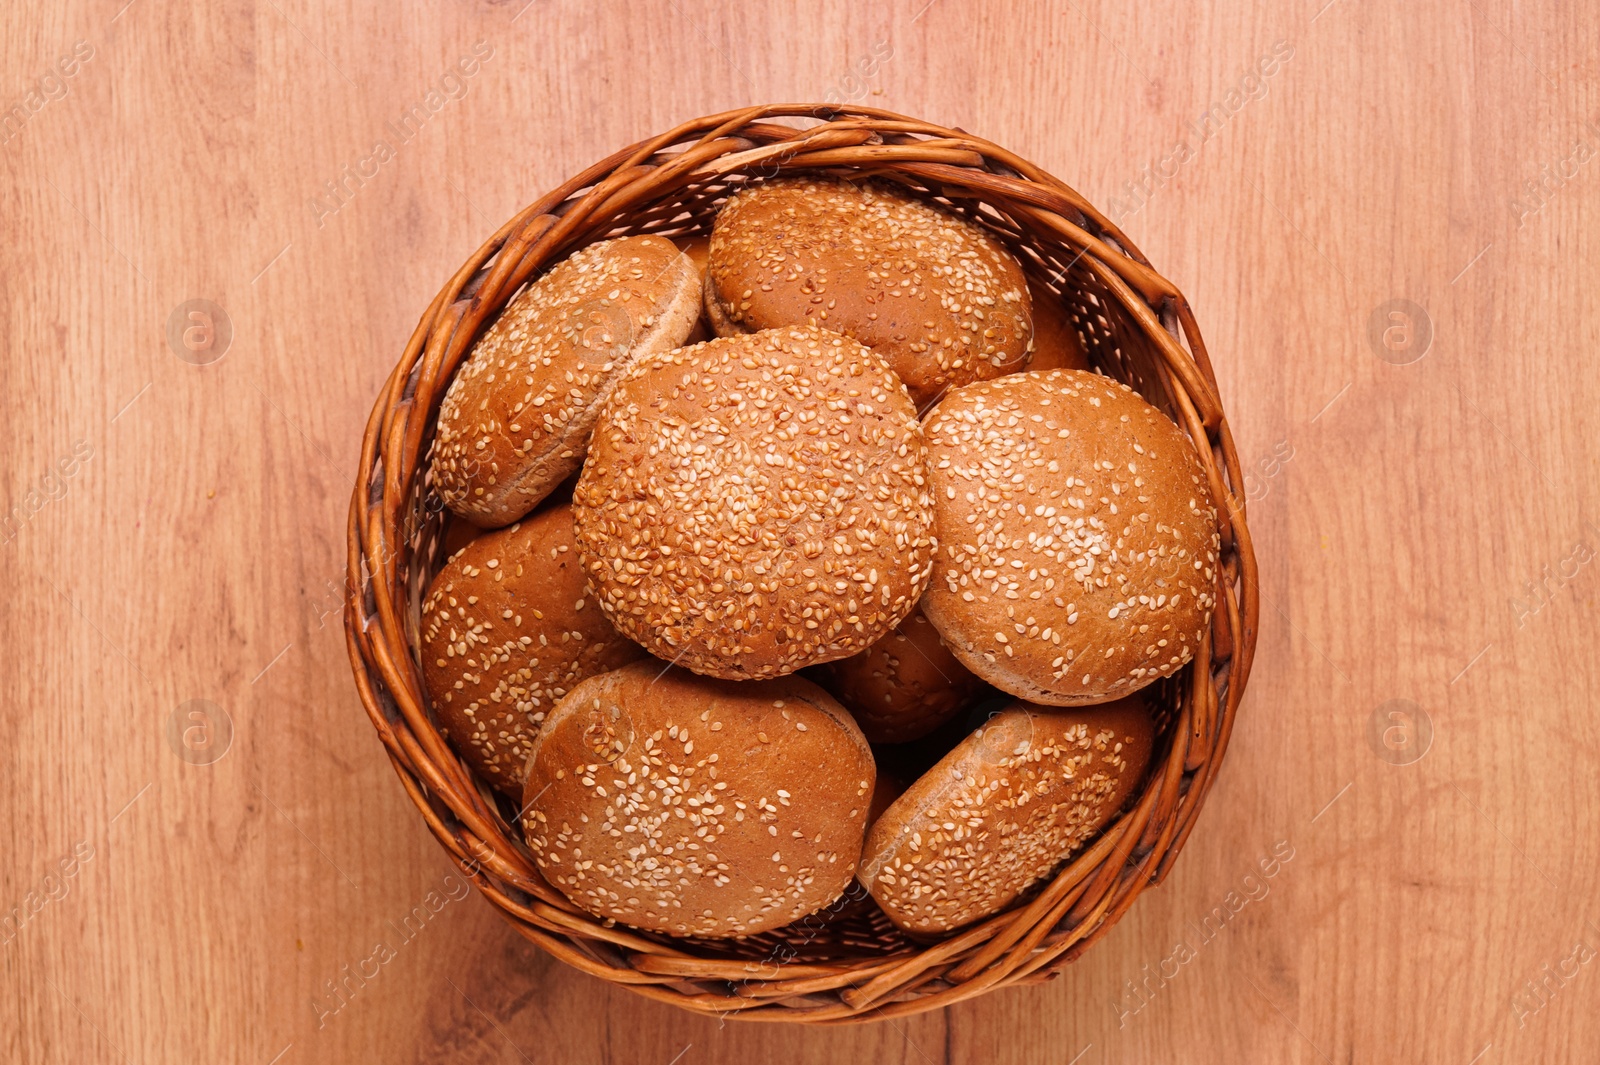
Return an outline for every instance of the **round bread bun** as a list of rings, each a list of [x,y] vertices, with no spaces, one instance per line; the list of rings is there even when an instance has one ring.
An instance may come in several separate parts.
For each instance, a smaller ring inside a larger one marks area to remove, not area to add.
[[[1126,699],[1094,707],[1063,711],[1016,702],[994,716],[897,798],[870,828],[857,877],[896,926],[913,933],[944,933],[1001,911],[1063,864],[1117,814],[1144,776],[1154,746],[1154,727],[1148,711],[1136,700]]]
[[[527,842],[544,877],[581,909],[634,927],[681,936],[716,938],[748,935],[786,925],[833,903],[850,883],[861,849],[876,775],[869,747],[847,713],[818,686],[798,677],[744,684],[702,678],[678,669],[640,662],[579,684],[547,719],[530,757],[523,823]]]
[[[565,503],[545,508],[510,527],[483,533],[462,547],[433,579],[422,606],[420,650],[424,681],[441,727],[468,764],[499,791],[514,797],[520,794],[531,743],[545,717],[577,682],[644,657],[644,650],[616,632],[586,589],[573,538],[571,506]]]
[[[617,628],[659,657],[705,675],[741,680],[773,677],[863,651],[904,619],[926,587],[933,551],[920,425],[906,392],[879,356],[852,339],[818,329],[789,328],[722,339],[643,357],[620,381],[602,409],[574,498],[579,554],[603,608]]]
[[[989,687],[964,711],[954,716],[923,737],[903,743],[881,743],[874,745],[874,758],[881,774],[891,774],[903,781],[914,781],[923,775],[993,713],[1011,702],[1013,697]]]
[[[816,680],[849,710],[871,743],[903,743],[924,737],[965,709],[988,686],[970,672],[945,647],[936,629],[919,608],[914,610],[897,627],[864,652],[816,668]]]
[[[709,250],[709,235],[672,238],[675,245],[688,256],[695,268],[697,288],[703,293]],[[685,346],[703,342],[719,335],[712,330],[703,307],[697,308],[695,320],[690,332],[679,346]],[[697,300],[703,300],[703,296],[697,296]]]
[[[1021,265],[995,237],[978,225],[883,182],[854,183],[810,176],[773,180],[731,196],[714,221],[706,283],[709,318],[719,335],[809,323],[846,334],[879,351],[906,385],[919,409],[935,401],[946,389],[1023,368],[1032,331],[1029,292]]]
[[[869,806],[867,822],[870,833],[870,827],[878,819],[906,789],[905,783],[894,775],[879,768]]]
[[[452,558],[462,549],[485,532],[482,528],[450,514],[446,514],[443,519],[442,552],[446,560]]]
[[[1031,298],[1033,327],[1032,350],[1027,369],[1033,371],[1045,371],[1058,369],[1091,370],[1086,350],[1066,304],[1040,281],[1030,276],[1028,281]]]
[[[1050,705],[1083,705],[1120,697],[1173,673],[1192,659],[1208,627],[1215,599],[1219,529],[1208,481],[1191,442],[1175,424],[1123,384],[1090,372],[1058,370],[1024,373],[959,389],[945,398],[923,424],[938,544],[935,574],[921,606],[955,656],[973,672],[1009,694]]]
[[[709,235],[700,234],[674,238],[673,242],[693,263],[698,275],[702,278],[706,270],[708,261],[710,240]]]
[[[638,357],[679,346],[688,336],[699,313],[699,276],[691,261],[669,241],[652,235],[605,240],[578,250],[519,293],[476,344],[442,400],[431,458],[432,478],[447,508],[485,528],[504,525],[526,514],[581,465],[597,408],[619,375]]]

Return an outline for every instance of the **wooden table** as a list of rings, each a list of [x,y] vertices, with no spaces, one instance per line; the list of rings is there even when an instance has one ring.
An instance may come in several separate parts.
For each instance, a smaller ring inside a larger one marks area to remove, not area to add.
[[[0,13],[4,317],[3,646],[0,715],[0,1060],[23,1062],[870,1062],[1592,1062],[1600,1039],[1600,821],[1597,629],[1600,271],[1600,44],[1581,5],[1328,2],[1200,4],[906,2],[794,5],[519,0],[326,8],[301,0],[192,5],[166,0],[79,0]],[[612,149],[691,117],[753,101],[833,98],[889,107],[992,137],[1054,171],[1103,206],[1189,295],[1209,340],[1244,459],[1263,578],[1264,620],[1255,674],[1221,778],[1173,876],[1059,980],[904,1021],[830,1030],[710,1023],[578,975],[530,948],[459,882],[402,791],[356,700],[338,620],[347,504],[363,420],[427,299],[488,232],[536,195]]]

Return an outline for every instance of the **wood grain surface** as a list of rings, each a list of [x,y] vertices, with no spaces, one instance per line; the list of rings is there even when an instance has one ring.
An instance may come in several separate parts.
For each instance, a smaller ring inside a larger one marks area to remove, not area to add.
[[[1596,714],[1600,304],[1600,40],[1583,5],[1358,0],[981,3],[976,0],[733,4],[524,0],[322,6],[309,0],[8,3],[0,14],[0,285],[0,456],[0,647],[0,1060],[23,1062],[729,1062],[1426,1062],[1453,1065],[1594,1060],[1600,1042],[1600,720]],[[1189,295],[1209,342],[1244,460],[1263,579],[1261,652],[1221,779],[1171,878],[1060,979],[907,1020],[825,1030],[701,1020],[569,971],[519,939],[462,884],[401,790],[356,700],[338,620],[346,511],[361,429],[380,384],[440,282],[510,213],[601,155],[687,118],[751,102],[832,98],[892,108],[988,136],[1039,162],[1096,200]]]

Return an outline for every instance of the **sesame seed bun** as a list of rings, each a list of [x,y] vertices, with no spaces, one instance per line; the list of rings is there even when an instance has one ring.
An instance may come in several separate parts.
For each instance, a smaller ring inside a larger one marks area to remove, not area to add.
[[[616,632],[587,591],[573,540],[571,506],[564,503],[546,508],[508,528],[483,533],[462,547],[432,580],[422,608],[420,649],[424,681],[441,727],[468,764],[499,791],[519,796],[531,743],[547,713],[577,682],[645,656],[642,649]]]
[[[1209,623],[1215,596],[1219,528],[1207,479],[1190,441],[1173,422],[1124,385],[1094,373],[1058,370],[1020,374],[955,390],[938,405],[923,424],[939,548],[933,581],[921,606],[954,655],[976,674],[1009,694],[1050,705],[1080,705],[1122,696],[1176,671],[1192,658]]]
[[[674,238],[674,243],[690,260],[696,271],[697,300],[702,300],[701,306],[697,307],[695,322],[690,332],[679,346],[684,346],[704,342],[718,335],[711,327],[703,303],[704,280],[709,252],[709,235]]]
[[[744,684],[702,678],[678,669],[642,662],[580,683],[547,720],[530,759],[523,821],[527,842],[544,877],[580,908],[634,927],[682,936],[721,938],[746,935],[786,925],[831,904],[850,883],[859,856],[876,775],[869,748],[847,713],[817,686],[799,677]]]
[[[988,686],[970,672],[944,646],[937,631],[918,608],[893,630],[860,654],[817,667],[814,678],[849,710],[871,743],[903,743],[924,737],[968,707]]]
[[[1086,350],[1066,304],[1038,279],[1030,276],[1028,283],[1031,297],[1033,327],[1032,352],[1026,369],[1034,371],[1045,371],[1057,369],[1089,370],[1090,366]]]
[[[432,478],[447,508],[485,528],[507,524],[528,512],[581,465],[596,410],[618,376],[638,357],[682,344],[698,316],[699,276],[690,259],[663,237],[639,236],[604,241],[582,248],[521,291],[480,339],[451,384],[440,409],[431,459]]]
[[[443,516],[442,552],[446,559],[454,557],[459,551],[484,533],[483,528],[449,514]]]
[[[710,239],[708,235],[697,235],[674,238],[674,244],[689,257],[699,275],[703,277],[707,267],[709,252],[709,245]]]
[[[881,743],[874,745],[874,757],[881,773],[891,773],[904,781],[914,781],[923,775],[967,737],[994,713],[1011,702],[1013,697],[988,687],[964,710],[919,739],[901,743]]]
[[[790,328],[726,338],[641,358],[617,385],[602,409],[574,498],[577,544],[592,586],[613,624],[659,657],[706,675],[735,679],[769,678],[862,651],[907,616],[928,582],[933,549],[920,424],[900,382],[874,352],[846,336],[814,329]]]
[[[1062,711],[1016,702],[994,716],[896,799],[871,827],[857,876],[896,926],[914,933],[945,933],[1002,910],[1048,876],[1114,818],[1144,776],[1154,745],[1154,728],[1147,710],[1136,700],[1126,699],[1090,708]]]
[[[906,789],[906,784],[898,777],[879,768],[869,806],[867,823],[870,828]]]
[[[1023,367],[1032,330],[1028,286],[1021,266],[996,238],[979,226],[882,181],[856,184],[814,176],[774,180],[737,193],[726,203],[714,221],[706,283],[709,318],[719,335],[807,323],[844,333],[879,351],[903,381],[920,409],[950,388]]]

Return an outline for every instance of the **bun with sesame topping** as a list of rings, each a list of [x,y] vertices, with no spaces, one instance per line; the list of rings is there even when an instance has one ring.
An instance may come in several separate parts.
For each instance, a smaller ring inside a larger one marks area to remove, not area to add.
[[[839,333],[790,327],[722,339],[641,358],[618,383],[601,411],[574,498],[579,553],[601,605],[618,629],[658,656],[698,673],[729,679],[765,679],[861,652],[907,616],[926,586],[932,563],[931,504],[924,477],[922,436],[915,410],[896,376],[876,353]]]
[[[857,876],[896,926],[913,933],[946,933],[1000,911],[1052,873],[1113,819],[1144,776],[1154,745],[1154,726],[1146,709],[1133,698],[1089,708],[1062,710],[1015,703],[993,716],[891,804],[871,827]]]
[[[674,238],[674,243],[690,260],[696,272],[696,284],[702,295],[704,288],[704,279],[709,251],[709,235],[697,235]],[[689,334],[681,345],[686,345],[704,342],[718,335],[712,330],[703,307],[699,307],[696,312],[697,317]],[[703,295],[696,298],[703,302]]]
[[[1206,475],[1188,438],[1173,422],[1120,382],[1088,372],[1057,370],[1015,375],[953,391],[930,413],[924,425],[938,545],[934,577],[921,606],[952,652],[974,673],[1012,695],[1051,705],[1083,705],[1123,696],[1179,669],[1193,658],[1209,626],[1216,586],[1218,523]]]
[[[778,928],[830,905],[850,884],[860,852],[876,777],[870,750],[849,715],[818,686],[797,676],[744,684],[701,678],[683,670],[641,662],[579,684],[547,719],[529,761],[523,822],[526,839],[543,877],[584,911],[637,928],[683,936],[727,938]]]
[[[985,683],[966,669],[944,646],[936,629],[919,608],[865,652],[816,668],[816,680],[849,710],[871,743],[901,743],[923,738],[964,710],[988,688]]]
[[[683,344],[699,316],[700,271],[668,240],[653,236],[631,236],[585,246],[522,290],[478,341],[441,402],[431,460],[432,479],[448,509],[482,527],[502,526],[526,514],[581,465],[597,408],[621,373],[637,358]]]
[[[871,827],[878,819],[906,789],[904,781],[896,775],[878,768],[876,779],[869,806],[867,821],[869,833]]]
[[[673,238],[673,242],[683,253],[689,257],[700,279],[702,279],[706,269],[709,253],[709,236],[704,234],[699,234]]]
[[[1036,278],[1029,277],[1029,284],[1034,329],[1028,370],[1043,371],[1058,369],[1090,370],[1090,365],[1083,341],[1071,319],[1071,313],[1065,303]]]
[[[424,681],[440,726],[469,765],[500,792],[519,796],[532,740],[549,711],[579,680],[620,667],[645,655],[640,647],[618,634],[586,591],[573,540],[571,506],[564,503],[546,508],[508,528],[483,533],[462,547],[433,579],[422,606],[420,644]]]
[[[846,334],[879,351],[904,382],[919,409],[935,401],[946,389],[1020,369],[1025,363],[1032,329],[1029,290],[1021,265],[994,236],[973,222],[918,199],[886,181],[857,183],[811,176],[773,180],[741,191],[728,201],[714,221],[706,279],[707,315],[719,335],[808,323]]]

